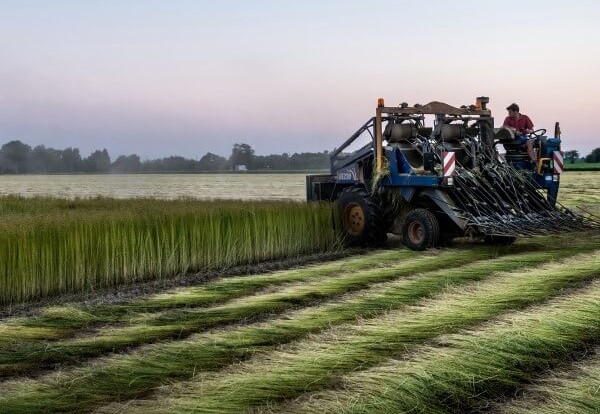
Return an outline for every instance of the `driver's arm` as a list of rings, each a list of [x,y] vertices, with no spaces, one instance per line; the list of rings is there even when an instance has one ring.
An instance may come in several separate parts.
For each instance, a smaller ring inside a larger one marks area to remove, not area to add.
[[[524,133],[529,134],[533,132],[534,132],[534,126],[530,118],[528,116],[526,119],[526,123]]]

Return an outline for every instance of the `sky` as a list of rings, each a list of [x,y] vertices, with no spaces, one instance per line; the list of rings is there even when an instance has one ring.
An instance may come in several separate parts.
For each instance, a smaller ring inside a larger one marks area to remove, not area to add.
[[[563,150],[575,149],[584,155],[600,145],[600,2],[580,0],[562,1],[386,1],[305,1],[79,0],[0,1],[0,145],[16,138],[33,146],[41,144],[55,148],[78,147],[84,157],[96,149],[106,148],[112,156],[135,153],[145,159],[175,155],[198,159],[207,152],[228,156],[234,143],[249,143],[257,154],[333,150],[374,114],[377,98],[383,97],[388,105],[423,103],[435,100],[458,106],[473,103],[476,96],[488,96],[497,124],[501,124],[509,104],[516,101],[537,127],[553,131],[555,121],[561,122]]]

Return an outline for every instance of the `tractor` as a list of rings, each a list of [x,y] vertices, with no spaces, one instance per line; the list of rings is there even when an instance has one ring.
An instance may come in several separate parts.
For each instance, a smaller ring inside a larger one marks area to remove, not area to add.
[[[548,137],[544,129],[535,131],[527,137],[518,136],[510,129],[495,127],[491,111],[487,108],[489,97],[477,97],[475,104],[458,107],[435,101],[424,105],[403,103],[395,107],[387,107],[380,98],[374,115],[330,155],[330,174],[310,175],[306,177],[307,200],[335,202],[335,226],[348,246],[380,246],[385,244],[389,233],[401,236],[403,244],[410,249],[419,250],[445,245],[457,237],[467,237],[487,243],[510,244],[517,238],[577,230],[599,226],[593,219],[575,213],[557,203],[560,175],[563,169],[559,123],[555,125],[554,137]],[[523,143],[528,139],[534,139],[538,159],[532,162]]]

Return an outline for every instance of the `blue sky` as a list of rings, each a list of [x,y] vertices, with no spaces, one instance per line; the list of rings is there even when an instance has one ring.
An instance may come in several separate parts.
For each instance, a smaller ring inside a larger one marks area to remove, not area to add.
[[[506,106],[515,100],[538,127],[553,128],[554,120],[562,123],[564,149],[576,149],[585,154],[599,145],[600,116],[595,104],[600,95],[600,3],[592,1],[523,1],[519,3],[487,1],[380,1],[375,3],[362,1],[220,1],[0,1],[0,144],[12,139],[57,147],[78,146],[86,156],[93,149],[106,147],[112,155],[138,152],[144,159],[175,154],[198,159],[208,151],[228,156],[234,142],[248,142],[259,154],[332,150],[372,115],[377,98],[383,96],[388,104],[442,101],[458,105],[472,102],[477,95],[488,95],[498,123],[503,120]]]

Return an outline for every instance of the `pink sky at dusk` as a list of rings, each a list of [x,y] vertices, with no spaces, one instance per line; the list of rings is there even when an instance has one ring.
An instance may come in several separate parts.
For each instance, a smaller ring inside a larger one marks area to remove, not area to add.
[[[13,139],[60,148],[76,145],[84,155],[97,148],[107,148],[111,155],[137,153],[145,158],[175,155],[198,158],[208,151],[227,156],[235,142],[247,142],[260,154],[330,150],[341,143],[372,114],[378,97],[384,97],[388,104],[442,101],[457,105],[472,103],[476,96],[488,95],[498,124],[506,115],[504,108],[515,100],[538,127],[552,129],[555,121],[561,122],[565,150],[576,149],[585,155],[599,145],[600,116],[595,104],[600,94],[600,28],[597,22],[600,5],[592,1],[532,1],[520,3],[462,1],[425,3],[383,1],[374,6],[361,1],[251,2],[158,1],[84,2],[0,1],[0,144]]]

